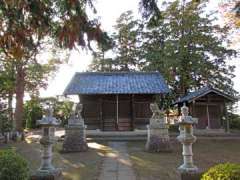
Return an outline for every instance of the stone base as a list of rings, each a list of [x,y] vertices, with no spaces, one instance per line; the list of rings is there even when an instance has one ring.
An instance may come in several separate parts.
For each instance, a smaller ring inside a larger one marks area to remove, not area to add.
[[[146,149],[146,151],[153,152],[171,152],[172,150],[171,151],[171,146],[169,138],[156,136],[152,135],[151,137],[150,135],[150,139],[149,137],[145,147]]]
[[[197,171],[195,172],[185,172],[181,173],[181,180],[201,180],[201,179],[203,172]]]
[[[64,153],[71,152],[83,152],[88,150],[88,147],[85,136],[85,129],[77,127],[66,127],[65,132],[66,130],[66,133],[63,144],[61,153],[62,152]]]
[[[63,153],[78,152],[84,152],[88,150],[88,146],[86,142],[72,143],[73,142],[69,143],[71,142],[65,142],[63,145],[61,152]]]
[[[189,165],[182,164],[179,168],[178,166],[178,170],[183,174],[185,173],[190,174],[194,174],[199,172],[199,170],[196,166],[192,164],[191,165],[187,164]]]
[[[31,176],[30,180],[63,180],[63,176],[60,169],[54,169],[56,170],[46,171],[42,170],[38,170],[36,173]]]

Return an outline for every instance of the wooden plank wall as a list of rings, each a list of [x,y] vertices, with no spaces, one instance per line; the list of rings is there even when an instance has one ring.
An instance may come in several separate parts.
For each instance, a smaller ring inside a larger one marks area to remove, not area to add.
[[[195,102],[190,104],[190,112],[192,116],[199,118],[199,123],[197,124],[197,128],[204,129],[208,126],[207,107],[208,104],[209,119],[210,121],[210,128],[215,129],[221,128],[223,125],[222,118],[224,107],[224,102],[225,98],[215,93],[210,93],[206,95],[195,100]]]
[[[85,122],[89,129],[99,129],[107,131],[113,131],[117,130],[122,131],[127,131],[135,129],[135,128],[140,129],[146,129],[146,126],[149,122],[149,118],[151,117],[152,113],[150,109],[150,104],[154,99],[154,95],[119,95],[119,110],[118,115],[119,113],[118,124],[116,121],[116,95],[81,95],[80,98],[83,105],[83,115]]]

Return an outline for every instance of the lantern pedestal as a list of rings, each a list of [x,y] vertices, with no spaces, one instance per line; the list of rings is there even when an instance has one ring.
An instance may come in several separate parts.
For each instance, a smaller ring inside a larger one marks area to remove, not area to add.
[[[41,144],[43,148],[42,155],[42,159],[40,168],[36,171],[36,173],[31,176],[31,180],[63,180],[62,174],[60,169],[56,169],[52,164],[52,147],[55,141],[54,135],[55,131],[55,126],[58,126],[60,123],[57,119],[52,116],[53,112],[53,110],[49,108],[48,110],[48,114],[40,120],[36,122],[41,126],[42,126],[42,137],[40,140],[40,144]]]
[[[194,175],[199,173],[199,169],[194,165],[193,160],[192,144],[196,141],[197,138],[193,135],[193,124],[196,124],[195,118],[192,118],[192,116],[189,116],[188,113],[188,107],[187,107],[184,105],[181,110],[182,112],[182,116],[180,117],[179,128],[180,134],[177,138],[178,141],[182,143],[183,149],[182,156],[183,154],[183,164],[177,169],[181,172],[182,178],[182,180],[184,176],[186,180],[186,177],[194,177],[196,176]]]
[[[52,170],[45,170],[47,171],[41,170],[37,171],[34,175],[31,176],[31,180],[63,180],[63,178],[62,173],[60,169],[56,169]]]
[[[178,141],[182,143],[183,147],[183,153],[182,151],[183,159],[183,164],[178,168],[180,171],[181,172],[197,172],[198,170],[198,169],[193,163],[193,158],[192,145],[196,140],[197,139],[192,133],[192,125],[190,124],[181,123],[180,126],[181,131],[183,131],[177,138]]]

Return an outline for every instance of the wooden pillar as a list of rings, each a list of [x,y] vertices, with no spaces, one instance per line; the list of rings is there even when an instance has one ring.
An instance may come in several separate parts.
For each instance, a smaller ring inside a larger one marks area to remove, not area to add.
[[[159,108],[163,109],[164,103],[163,93],[162,95],[161,93],[160,98],[160,103],[161,107]]]
[[[209,100],[208,96],[206,96],[207,100],[206,107],[207,118],[208,126],[207,124],[207,129],[210,129],[211,127],[209,113]]]
[[[176,104],[178,105],[178,116],[181,116],[181,104],[182,106],[184,105],[180,103]]]
[[[220,122],[221,128],[224,128],[224,123],[223,119],[224,115],[224,102],[220,104],[220,111],[221,115],[220,118]]]
[[[81,95],[78,95],[79,101],[79,103],[83,104],[82,105],[82,109],[83,107],[81,114],[85,121],[85,115],[84,117],[85,112],[84,114],[85,110],[85,107],[83,103],[82,101],[81,103],[81,98],[82,100]]]
[[[119,116],[119,103],[118,100],[119,102],[119,97],[117,93],[116,98],[116,129],[118,130]]]
[[[192,116],[195,117],[195,105],[196,103],[194,99],[193,101],[192,105],[193,103],[192,108]]]
[[[103,113],[103,104],[102,95],[99,99],[99,106],[100,110],[99,108],[100,112],[100,122],[101,130],[104,131],[104,126]]]
[[[132,93],[131,98],[131,126],[133,131],[135,127],[134,122],[135,124],[135,113],[134,100],[134,96]]]

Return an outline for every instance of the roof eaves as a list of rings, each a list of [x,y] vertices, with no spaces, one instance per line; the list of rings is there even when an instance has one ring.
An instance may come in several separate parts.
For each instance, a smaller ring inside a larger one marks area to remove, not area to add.
[[[203,92],[196,96],[190,97],[189,99],[185,100],[183,99],[186,99],[187,96],[190,96],[190,94],[182,97],[181,99],[173,103],[173,105],[180,103],[187,102],[192,102],[197,99],[204,96],[209,93],[212,92],[213,92],[221,96],[223,96],[231,101],[236,101],[237,99],[233,97],[218,90],[214,88],[210,88],[208,89],[204,92]],[[191,92],[194,93],[196,92]]]

